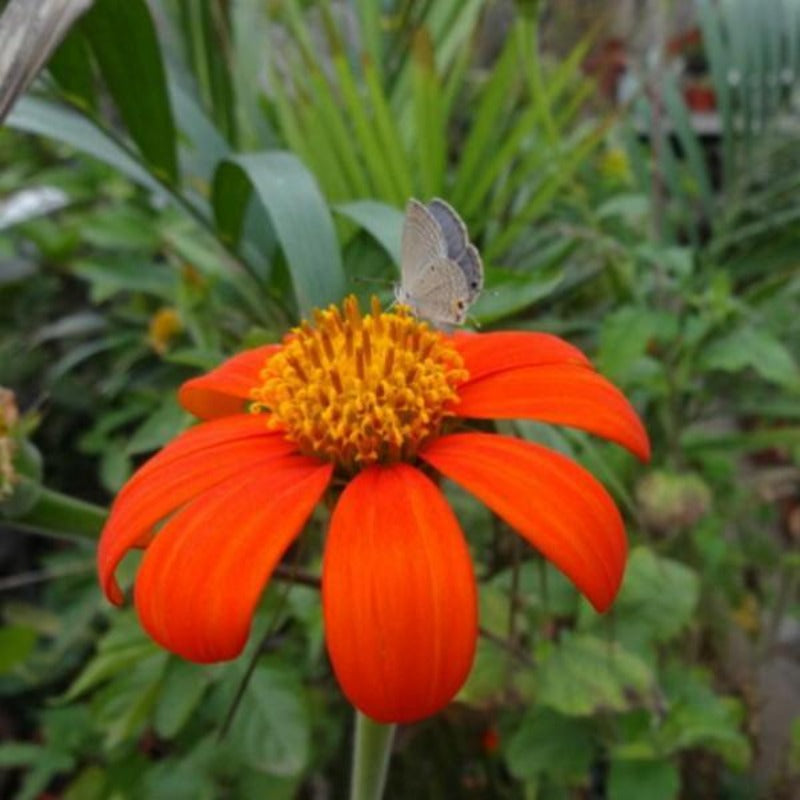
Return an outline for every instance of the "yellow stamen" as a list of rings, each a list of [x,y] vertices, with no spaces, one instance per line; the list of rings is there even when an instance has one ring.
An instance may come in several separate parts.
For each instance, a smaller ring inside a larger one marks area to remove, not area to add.
[[[378,299],[372,298],[371,312],[363,316],[354,295],[343,302],[342,313],[335,305],[314,314],[315,326],[304,323],[286,336],[282,350],[269,359],[260,376],[262,383],[251,390],[253,412],[268,411],[270,428],[283,431],[305,453],[329,460],[350,471],[378,462],[384,463],[413,458],[422,444],[440,432],[444,419],[453,416],[458,397],[456,389],[467,377],[461,356],[447,337],[410,315],[409,310],[401,305],[391,312],[382,312]]]

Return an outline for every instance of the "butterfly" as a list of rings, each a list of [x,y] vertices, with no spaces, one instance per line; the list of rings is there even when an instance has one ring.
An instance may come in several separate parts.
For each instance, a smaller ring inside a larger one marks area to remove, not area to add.
[[[409,306],[415,315],[426,319],[438,327],[464,324],[469,309],[483,289],[483,265],[477,249],[469,240],[466,225],[455,210],[443,200],[436,198],[426,204],[412,198],[407,203],[401,243],[401,282],[395,286],[395,297],[399,303]]]

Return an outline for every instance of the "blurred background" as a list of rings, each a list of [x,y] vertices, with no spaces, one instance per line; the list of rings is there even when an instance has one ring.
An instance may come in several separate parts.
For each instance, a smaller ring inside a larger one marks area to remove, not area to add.
[[[442,196],[462,214],[486,264],[486,290],[472,312],[480,327],[549,330],[582,347],[642,412],[654,444],[654,460],[645,469],[625,453],[575,432],[525,422],[500,424],[501,430],[555,447],[589,467],[613,493],[626,518],[632,554],[619,601],[600,618],[564,579],[470,498],[447,486],[477,562],[483,630],[472,676],[456,702],[439,716],[398,732],[387,797],[623,800],[790,798],[800,797],[800,370],[800,0],[433,1],[94,0],[0,130],[0,398],[0,796],[19,799],[341,798],[347,788],[351,716],[325,659],[317,589],[275,580],[265,594],[246,653],[234,663],[199,667],[170,656],[146,639],[131,610],[110,610],[95,581],[94,544],[110,500],[138,464],[191,422],[174,400],[178,384],[242,348],[276,340],[301,316],[350,292],[391,300],[405,200]],[[312,519],[300,559],[303,572],[317,575],[324,530]]]

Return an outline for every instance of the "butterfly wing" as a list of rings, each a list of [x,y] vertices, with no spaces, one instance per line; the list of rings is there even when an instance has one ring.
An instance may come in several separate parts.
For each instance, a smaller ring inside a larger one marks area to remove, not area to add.
[[[435,198],[427,204],[427,208],[439,224],[446,243],[446,254],[449,259],[458,262],[468,246],[468,235],[466,225],[455,210],[447,203],[439,198]]]
[[[471,242],[456,262],[464,274],[469,290],[469,304],[473,303],[483,289],[484,276],[483,265],[478,250]]]
[[[417,273],[433,261],[446,256],[446,242],[436,219],[424,205],[415,199],[410,199],[407,204],[401,244],[401,276],[403,287],[407,289],[410,282],[414,280]]]
[[[405,297],[403,301],[408,303],[416,315],[439,325],[458,325],[464,322],[469,304],[469,286],[463,270],[456,262],[444,257],[439,257],[417,272],[412,283],[405,287]]]

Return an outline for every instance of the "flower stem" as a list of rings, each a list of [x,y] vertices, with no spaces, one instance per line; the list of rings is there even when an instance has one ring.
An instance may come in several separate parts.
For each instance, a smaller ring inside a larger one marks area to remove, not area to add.
[[[36,503],[24,515],[7,519],[7,523],[16,527],[36,533],[79,540],[92,541],[97,539],[108,514],[105,508],[45,487],[40,487]],[[28,478],[22,478],[21,484],[32,483]]]
[[[374,721],[357,711],[356,716],[354,749],[352,767],[352,779],[350,800],[380,800],[383,795],[388,769],[390,753],[396,725],[384,725]]]

